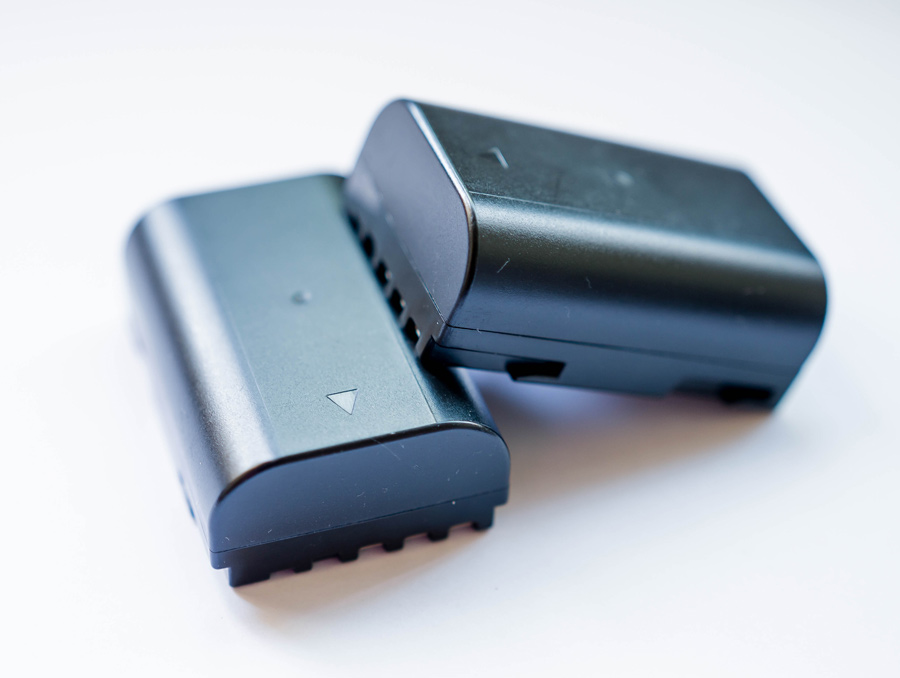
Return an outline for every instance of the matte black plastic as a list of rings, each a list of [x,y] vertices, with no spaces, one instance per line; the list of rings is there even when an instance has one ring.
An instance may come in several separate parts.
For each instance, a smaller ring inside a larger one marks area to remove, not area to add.
[[[417,354],[438,363],[507,371],[515,378],[654,395],[680,390],[714,395],[726,401],[774,405],[792,381],[817,340],[826,314],[825,280],[817,261],[746,175],[736,170],[516,123],[407,101],[396,101],[384,109],[375,122],[353,172],[345,184],[345,202],[402,326],[416,341]]]
[[[446,369],[424,372],[390,311],[351,232],[342,206],[340,177],[317,176],[174,200],[151,211],[135,228],[126,250],[141,331],[178,441],[176,459],[187,497],[216,568],[229,568],[232,586],[260,580],[280,569],[308,569],[314,560],[335,556],[349,561],[363,545],[379,543],[398,549],[405,537],[423,532],[442,537],[453,524],[473,522],[479,527],[490,526],[494,506],[506,502],[510,456],[481,401],[465,377]]]

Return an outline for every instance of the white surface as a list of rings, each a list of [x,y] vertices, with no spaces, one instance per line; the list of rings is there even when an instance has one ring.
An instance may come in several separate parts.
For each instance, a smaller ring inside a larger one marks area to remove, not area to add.
[[[196,675],[528,675],[891,676],[900,675],[900,444],[898,440],[898,180],[900,176],[900,8],[889,2],[609,3],[324,3],[256,2],[242,9],[217,3],[7,3],[0,6],[0,365],[4,452],[1,665],[3,674]],[[212,571],[184,506],[143,365],[131,342],[121,253],[126,232],[144,208],[173,195],[329,169],[348,170],[377,109],[398,94],[746,166],[821,259],[831,282],[829,317],[822,341],[781,407],[770,417],[679,399],[655,402],[485,380],[486,393],[513,455],[512,498],[485,535],[459,529],[443,544],[414,540],[399,554],[367,549],[355,564],[318,563],[311,572],[231,591],[222,572]]]

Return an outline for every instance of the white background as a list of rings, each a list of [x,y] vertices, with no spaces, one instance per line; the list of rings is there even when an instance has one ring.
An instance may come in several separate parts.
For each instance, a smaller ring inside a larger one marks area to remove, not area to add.
[[[3,437],[0,669],[6,675],[433,675],[900,676],[900,443],[898,439],[898,239],[900,158],[900,6],[887,2],[518,2],[496,7],[486,2],[194,3],[6,2],[0,5],[0,400]],[[223,572],[211,569],[178,487],[147,373],[131,339],[122,252],[128,230],[144,208],[175,195],[325,170],[348,171],[378,108],[401,95],[746,167],[822,261],[830,284],[829,317],[820,344],[781,406],[771,415],[738,412],[686,399],[651,401],[483,379],[484,390],[513,454],[512,498],[487,534],[459,528],[442,544],[414,538],[399,554],[367,549],[356,563],[319,562],[312,571],[232,591]]]

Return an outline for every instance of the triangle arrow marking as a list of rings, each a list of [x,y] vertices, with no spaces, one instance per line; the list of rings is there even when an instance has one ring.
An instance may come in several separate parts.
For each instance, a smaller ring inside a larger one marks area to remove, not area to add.
[[[348,414],[352,414],[355,406],[356,398],[357,400],[358,389],[351,389],[345,391],[333,393],[326,396],[328,399],[338,406]]]

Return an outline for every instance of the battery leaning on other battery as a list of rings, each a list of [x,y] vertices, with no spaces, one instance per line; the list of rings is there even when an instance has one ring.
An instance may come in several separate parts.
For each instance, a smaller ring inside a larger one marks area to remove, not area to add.
[[[230,583],[235,586],[265,579],[274,571],[310,569],[312,562],[329,556],[351,561],[363,546],[382,543],[388,551],[401,547],[407,536],[426,532],[432,539],[444,538],[452,525],[471,522],[478,529],[491,525],[494,507],[507,501],[510,457],[483,404],[464,376],[448,370],[424,371],[395,321],[348,223],[342,206],[341,177],[316,176],[173,200],[151,211],[134,229],[126,250],[140,331],[177,442],[175,458],[187,499],[205,540],[213,567],[230,569]]]
[[[389,301],[420,356],[433,362],[509,372],[512,378],[652,395],[686,391],[767,407],[777,404],[817,341],[825,317],[826,291],[823,272],[813,256],[748,177],[737,170],[513,122],[407,101],[389,104],[376,119],[345,189],[347,208],[382,280],[390,274]]]

